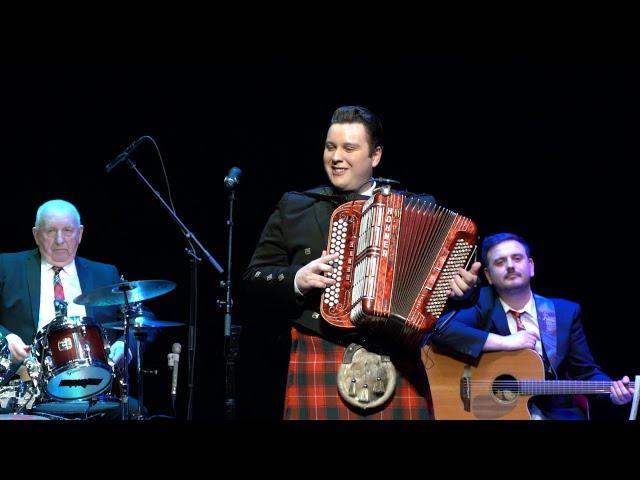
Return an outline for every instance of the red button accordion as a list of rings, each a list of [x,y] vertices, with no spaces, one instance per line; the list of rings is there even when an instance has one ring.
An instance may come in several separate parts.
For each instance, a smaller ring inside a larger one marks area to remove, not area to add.
[[[460,267],[466,268],[475,250],[477,230],[475,224],[469,219],[435,204],[394,192],[382,186],[367,200],[357,200],[340,205],[331,215],[327,252],[339,254],[339,258],[332,264],[334,271],[324,274],[336,280],[335,284],[326,288],[321,298],[321,313],[324,319],[336,327],[347,328],[365,327],[399,337],[410,344],[418,343],[423,334],[433,328],[444,308],[451,290],[450,281]]]

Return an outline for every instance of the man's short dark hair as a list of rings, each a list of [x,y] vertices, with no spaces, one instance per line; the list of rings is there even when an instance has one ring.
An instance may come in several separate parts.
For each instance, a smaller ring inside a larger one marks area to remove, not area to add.
[[[379,117],[365,107],[357,106],[342,106],[334,111],[331,121],[331,125],[338,123],[361,123],[365,128],[367,134],[367,138],[370,146],[370,155],[377,146],[383,147],[383,134],[382,123]]]
[[[525,238],[513,233],[505,232],[503,233],[498,233],[484,238],[482,242],[481,252],[481,260],[484,266],[488,268],[488,251],[496,245],[503,242],[510,240],[516,241],[524,246],[527,255],[530,259],[530,248],[528,244],[524,239]]]

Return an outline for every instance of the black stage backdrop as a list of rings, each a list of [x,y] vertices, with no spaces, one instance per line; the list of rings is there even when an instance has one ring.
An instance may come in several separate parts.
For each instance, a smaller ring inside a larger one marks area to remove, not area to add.
[[[3,235],[0,250],[7,252],[33,248],[31,231],[37,206],[50,198],[64,198],[78,206],[86,231],[78,254],[117,265],[128,280],[165,279],[178,283],[175,291],[144,303],[162,320],[189,322],[189,264],[181,232],[144,185],[125,164],[106,174],[103,167],[136,138],[146,134],[156,138],[166,163],[173,199],[179,215],[225,268],[227,260],[227,193],[222,180],[233,165],[244,171],[237,193],[234,252],[234,323],[244,324],[238,381],[238,418],[276,419],[280,415],[289,345],[280,322],[259,316],[259,306],[248,306],[239,280],[267,219],[284,191],[308,189],[326,181],[321,160],[326,129],[333,109],[344,104],[364,104],[383,117],[387,144],[377,175],[400,179],[408,190],[433,193],[439,202],[475,220],[482,236],[499,231],[516,231],[530,240],[536,267],[535,290],[544,295],[565,297],[583,304],[585,328],[595,357],[612,377],[640,372],[636,344],[640,326],[635,312],[638,278],[632,192],[637,188],[632,165],[637,157],[639,63],[633,62],[509,59],[488,61],[434,58],[338,62],[277,60],[145,63],[87,62],[13,62],[0,64],[2,160]],[[193,419],[224,419],[223,314],[215,306],[225,293],[218,285],[221,278],[207,262],[199,267],[199,309]],[[145,368],[159,371],[145,377],[145,403],[153,414],[171,414],[167,360],[173,341],[182,343],[178,418],[186,417],[186,370],[187,328],[165,329],[147,352]],[[159,158],[148,143],[134,154],[137,166],[167,199]],[[628,415],[620,409],[604,411],[603,416]]]

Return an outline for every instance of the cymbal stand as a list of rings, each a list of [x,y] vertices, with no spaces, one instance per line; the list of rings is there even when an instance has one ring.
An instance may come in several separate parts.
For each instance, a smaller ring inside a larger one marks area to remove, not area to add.
[[[133,334],[136,340],[136,371],[138,390],[138,400],[139,410],[136,419],[140,420],[144,420],[143,399],[143,352],[142,343],[147,336],[147,332],[134,328]],[[126,304],[125,308],[129,318],[136,318],[142,314],[142,302],[134,302],[131,304]],[[129,322],[125,322],[125,330],[128,325],[131,329]],[[125,338],[129,338],[128,333]]]
[[[142,367],[143,363],[142,357],[143,353],[142,343],[147,334],[146,332],[139,330],[134,330],[134,337],[136,338],[137,360],[136,364],[137,370],[138,394],[138,401],[139,409],[137,417],[138,420],[144,420],[143,399],[143,371]]]
[[[122,420],[125,421],[129,419],[128,391],[129,387],[128,357],[129,347],[129,318],[131,314],[131,308],[129,304],[127,293],[129,289],[124,285],[120,287],[120,288],[123,293],[124,299],[124,307],[122,310],[124,322],[124,341],[123,378],[121,397],[121,410]]]

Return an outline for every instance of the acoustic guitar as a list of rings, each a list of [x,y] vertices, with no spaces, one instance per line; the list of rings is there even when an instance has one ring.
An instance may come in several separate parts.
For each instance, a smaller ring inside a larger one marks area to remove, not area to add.
[[[428,378],[431,391],[435,419],[466,420],[527,420],[531,419],[527,404],[530,397],[537,395],[606,394],[610,392],[611,381],[545,380],[543,360],[534,350],[526,349],[516,351],[486,352],[481,355],[476,364],[471,364],[459,357],[447,354],[432,345],[422,348],[422,358]],[[634,383],[630,382],[630,387],[634,388]]]

